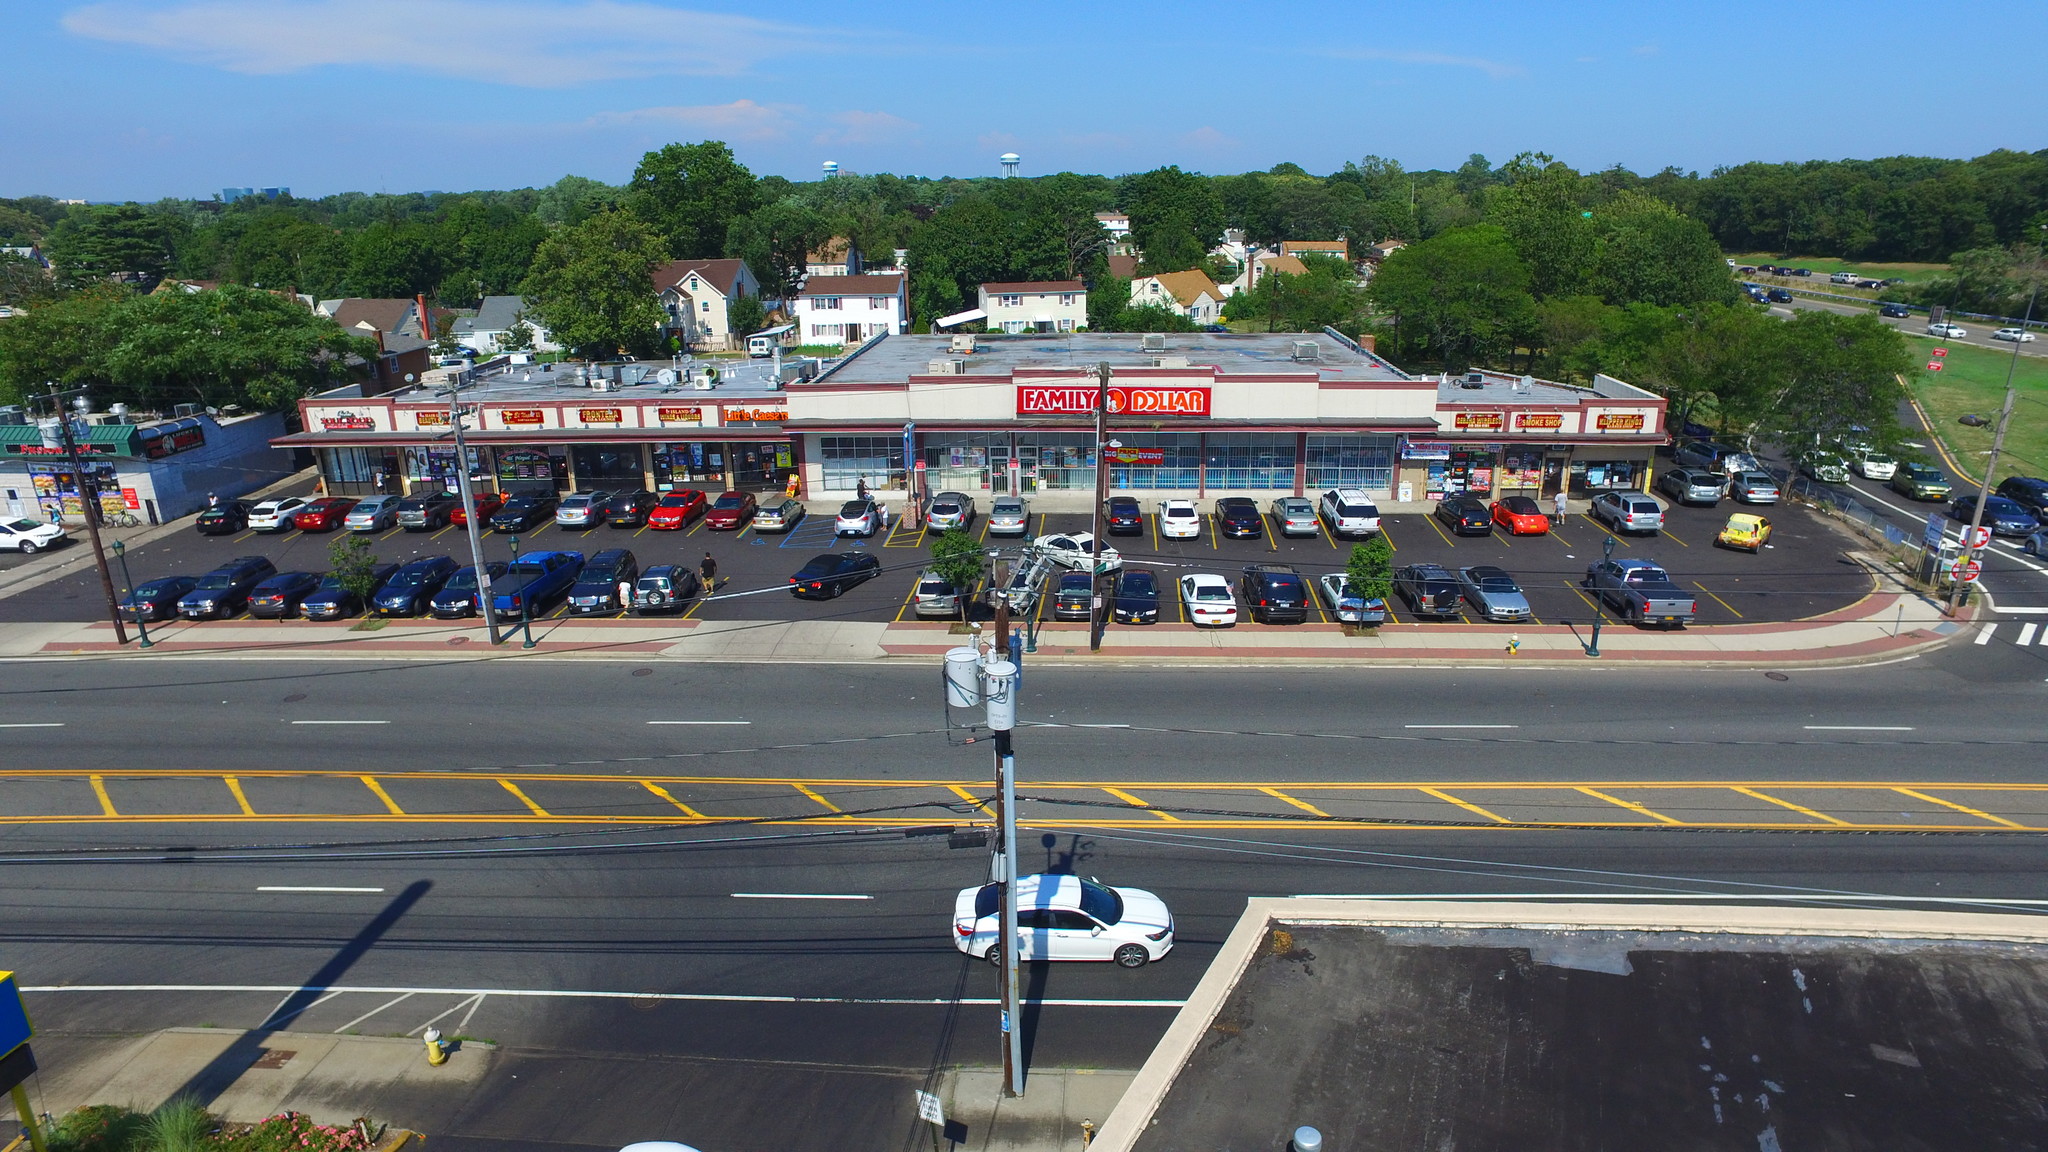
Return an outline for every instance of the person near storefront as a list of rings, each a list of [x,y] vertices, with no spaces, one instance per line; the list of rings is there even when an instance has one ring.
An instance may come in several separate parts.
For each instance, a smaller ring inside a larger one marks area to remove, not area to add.
[[[1559,521],[1566,520],[1568,513],[1568,500],[1566,492],[1561,489],[1554,495],[1555,519]]]

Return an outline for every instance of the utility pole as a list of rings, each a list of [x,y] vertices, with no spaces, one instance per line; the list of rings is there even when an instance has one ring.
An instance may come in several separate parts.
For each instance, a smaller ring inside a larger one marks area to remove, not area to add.
[[[46,396],[55,411],[62,441],[79,494],[86,527],[103,591],[118,644],[126,646],[127,635],[98,528],[97,492],[88,481],[71,426],[71,416],[65,411],[64,397],[76,397],[82,411],[90,406],[83,389],[59,390],[53,381]]]
[[[1962,564],[1972,559],[2005,437],[2016,403],[2015,374],[2022,341],[2015,339],[2013,343],[2013,353],[2009,365],[2002,408],[1996,425],[1983,479],[1977,498],[1974,503],[1970,524],[1961,542],[1957,563]],[[1944,614],[1952,616],[1957,612],[1967,588],[1960,572],[1951,572],[1951,589]],[[2031,322],[2040,289],[2040,280],[2037,274],[2021,328],[2023,333]]]
[[[1023,1095],[1019,954],[1022,944],[1019,927],[1015,776],[1016,766],[1012,740],[1020,678],[1018,664],[1004,657],[1009,653],[1007,608],[999,597],[997,611],[998,645],[987,649],[978,644],[949,650],[942,668],[943,695],[951,728],[951,709],[985,705],[987,725],[993,736],[997,790],[994,814],[999,828],[990,863],[989,882],[997,891],[998,938],[987,955],[999,972],[1004,1080],[1005,1094],[1014,1097]]]
[[[464,438],[463,412],[459,400],[459,384],[452,384],[449,393],[449,415],[455,445],[459,495],[463,508],[466,532],[475,573],[479,612],[487,626],[490,643],[495,647],[502,641],[494,609],[491,583],[480,540],[480,528]]]
[[[1108,476],[1105,457],[1107,449],[1107,395],[1112,373],[1109,363],[1105,361],[1098,364],[1098,394],[1095,417],[1094,452],[1096,467],[1096,480],[1091,525],[1092,548],[1091,563],[1091,607],[1089,643],[1091,652],[1099,651],[1104,628],[1106,599],[1101,568],[1103,544],[1102,510],[1106,500]]]

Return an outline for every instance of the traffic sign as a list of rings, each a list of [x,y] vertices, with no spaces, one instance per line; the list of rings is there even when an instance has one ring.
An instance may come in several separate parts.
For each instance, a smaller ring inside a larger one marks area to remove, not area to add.
[[[1940,513],[1932,513],[1928,518],[1923,529],[1923,546],[1928,549],[1938,549],[1945,535],[1947,521]]]
[[[1932,350],[1932,354],[1938,358],[1944,358],[1947,353],[1947,348],[1936,348]]]
[[[1976,581],[1981,571],[1981,562],[1974,558],[1964,557],[1959,559],[1951,566],[1951,572],[1956,580],[1967,583]]]
[[[22,1002],[13,972],[0,972],[0,1054],[11,1052],[27,1042],[31,1037],[33,1031]]]
[[[1969,547],[1973,550],[1982,550],[1989,546],[1992,532],[1989,527],[1979,526],[1971,532]]]
[[[1939,361],[1931,361],[1926,365],[1926,369],[1931,372],[1939,372],[1943,370],[1943,364]]]
[[[918,1089],[915,1093],[919,1118],[944,1128],[946,1123],[942,1103],[936,1095]]]

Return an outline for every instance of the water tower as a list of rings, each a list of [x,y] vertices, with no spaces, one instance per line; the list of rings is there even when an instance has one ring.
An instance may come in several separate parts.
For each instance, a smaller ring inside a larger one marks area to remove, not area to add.
[[[998,158],[1002,168],[1002,175],[1007,178],[1014,177],[1018,174],[1018,168],[1021,162],[1021,157],[1013,152],[1007,152]]]
[[[839,169],[839,165],[836,161],[828,160],[822,164],[823,176],[826,179],[834,178],[838,173]]]

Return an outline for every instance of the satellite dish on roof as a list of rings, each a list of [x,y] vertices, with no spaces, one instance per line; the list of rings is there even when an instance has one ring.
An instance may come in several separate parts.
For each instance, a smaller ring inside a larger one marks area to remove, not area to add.
[[[671,387],[676,384],[678,377],[676,372],[670,368],[662,368],[655,375],[656,381],[664,387]]]

